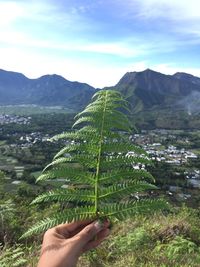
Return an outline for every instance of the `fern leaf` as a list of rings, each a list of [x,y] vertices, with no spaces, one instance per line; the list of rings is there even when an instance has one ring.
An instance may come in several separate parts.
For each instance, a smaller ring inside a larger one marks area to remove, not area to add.
[[[75,151],[78,149],[79,149],[80,145],[81,144],[75,144],[71,145],[68,145],[66,146],[57,153],[54,157],[54,159],[56,159],[60,157],[61,156],[62,156],[67,153]]]
[[[41,175],[37,178],[37,182],[46,180],[51,179],[63,178],[66,179],[67,182],[75,183],[88,184],[93,185],[94,183],[94,177],[93,173],[84,171],[82,168],[72,168],[71,166],[67,166],[65,167],[55,168],[49,171],[46,171]]]
[[[121,142],[114,142],[110,143],[107,143],[103,144],[103,149],[102,147],[103,152],[121,153],[126,153],[126,154],[131,151],[132,152],[134,152],[136,154],[143,154],[147,156],[148,155],[143,149],[138,146],[129,143]]]
[[[93,117],[88,116],[86,117],[82,117],[77,120],[73,125],[73,128],[78,125],[82,123],[87,123],[85,122],[89,123],[87,122],[92,123],[96,123]]]
[[[67,190],[60,190],[50,191],[39,196],[34,200],[33,200],[31,204],[36,204],[44,202],[53,201],[65,202],[69,201],[84,202],[94,202],[95,197],[94,192],[95,191],[87,190],[82,190],[81,192],[78,190],[71,190],[65,189]]]
[[[91,218],[91,219],[96,217],[96,215],[94,211],[94,207],[92,206],[86,206],[88,207],[75,208],[73,211],[69,210],[66,211],[62,213],[58,213],[58,214],[50,218],[47,218],[37,223],[26,232],[24,233],[20,239],[23,239],[33,234],[43,232],[50,228],[51,228],[59,224],[80,220],[83,220]]]
[[[21,258],[17,260],[16,259],[15,264],[14,262],[12,266],[15,267],[23,266],[28,263],[27,259]]]
[[[93,155],[97,154],[98,150],[97,151],[97,146],[96,146],[90,142],[90,144],[89,144],[85,142],[86,143],[80,144],[80,143],[69,145],[66,146],[57,153],[54,157],[54,159],[56,159],[66,154],[67,153],[71,153],[69,152],[74,153],[72,152],[77,153],[79,152],[77,151],[82,151],[83,154],[84,152],[88,154]]]
[[[95,133],[96,132],[91,130],[94,127],[89,126],[91,127],[87,127],[89,130],[84,129],[83,131],[75,132],[65,132],[61,134],[56,135],[49,139],[51,141],[57,141],[61,139],[62,141],[62,139],[71,140],[84,140],[89,135],[94,135]]]
[[[132,168],[115,168],[115,170],[113,171],[108,172],[101,175],[99,180],[101,184],[118,183],[121,181],[127,181],[125,180],[133,181],[131,180],[138,181],[142,181],[153,182],[154,184],[155,180],[154,177],[148,172],[145,170],[136,170]]]
[[[104,214],[104,216],[113,217],[114,217],[121,220],[134,215],[143,213],[141,214],[153,213],[162,209],[169,209],[169,205],[168,204],[165,200],[161,199],[150,200],[142,199],[143,200],[132,201],[124,203],[116,204],[112,204],[104,205],[102,208],[102,214]]]
[[[107,170],[112,169],[119,166],[122,168],[124,168],[130,166],[132,164],[149,164],[151,163],[150,159],[146,158],[141,156],[142,157],[128,157],[121,155],[117,155],[119,156],[107,156],[106,158],[102,159],[102,165],[104,170]]]
[[[48,169],[53,166],[61,164],[70,162],[74,160],[74,158],[70,157],[61,157],[63,158],[59,158],[55,160],[51,163],[46,166],[43,170],[43,173]]]
[[[104,199],[109,198],[107,199],[112,200],[113,197],[123,197],[131,194],[132,193],[140,192],[142,191],[149,190],[153,190],[158,188],[154,185],[143,182],[128,182],[126,183],[120,184],[112,186],[110,186],[104,189],[101,189],[99,193],[99,197],[101,200]]]

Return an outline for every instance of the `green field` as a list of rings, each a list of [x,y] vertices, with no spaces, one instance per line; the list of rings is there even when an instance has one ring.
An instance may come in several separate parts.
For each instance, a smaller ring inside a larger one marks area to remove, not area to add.
[[[6,143],[6,140],[0,140],[0,146],[3,145],[7,144]]]
[[[72,110],[67,108],[61,107],[42,106],[30,105],[10,105],[6,106],[0,106],[0,114],[19,115],[28,115],[37,114],[54,113],[71,113],[74,111]]]

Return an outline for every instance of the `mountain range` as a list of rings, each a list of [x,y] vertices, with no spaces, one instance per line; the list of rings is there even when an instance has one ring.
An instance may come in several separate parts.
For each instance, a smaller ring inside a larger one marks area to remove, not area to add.
[[[174,116],[174,112],[182,111],[189,115],[193,114],[195,115],[200,113],[200,78],[194,76],[190,74],[179,72],[172,75],[167,75],[148,69],[140,72],[127,72],[119,81],[115,86],[102,88],[105,89],[112,89],[120,91],[130,103],[131,109],[133,114],[143,114],[143,116],[149,116],[149,113],[153,114],[157,116],[162,113]],[[0,70],[0,105],[9,105],[32,104],[47,106],[64,106],[76,112],[83,108],[90,100],[92,95],[98,90],[91,86],[85,83],[73,82],[67,80],[61,76],[55,74],[53,75],[45,75],[37,79],[30,79],[20,73]]]
[[[91,86],[85,83],[73,82],[67,80],[61,76],[55,74],[53,75],[45,75],[37,79],[30,79],[20,73],[0,70],[0,105],[13,105],[32,104],[44,106],[64,106],[74,110],[80,109],[86,105],[96,90]]]

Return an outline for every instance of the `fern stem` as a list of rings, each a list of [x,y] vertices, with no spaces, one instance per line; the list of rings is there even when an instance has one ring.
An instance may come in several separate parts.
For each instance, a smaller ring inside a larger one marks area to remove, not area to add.
[[[95,190],[95,213],[98,218],[98,202],[99,194],[98,190],[99,184],[98,186],[99,181],[100,167],[101,157],[103,141],[103,133],[105,120],[105,116],[107,100],[108,92],[106,92],[105,97],[103,112],[102,117],[102,121],[100,135],[99,147],[97,163],[96,173]]]

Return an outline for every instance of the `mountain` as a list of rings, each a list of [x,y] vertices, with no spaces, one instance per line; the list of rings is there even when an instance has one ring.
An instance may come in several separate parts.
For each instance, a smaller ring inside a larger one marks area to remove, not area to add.
[[[139,72],[129,72],[124,75],[115,86],[103,88],[106,89],[114,89],[120,91],[130,103],[132,115],[140,127],[145,127],[176,127],[180,128],[195,127],[200,128],[200,78],[194,76],[190,74],[178,72],[173,75],[166,75],[149,69]],[[37,79],[30,79],[20,73],[0,70],[0,105],[8,105],[33,104],[47,106],[63,106],[75,111],[79,111],[90,101],[91,97],[97,89],[94,88],[85,83],[73,82],[67,80],[61,76],[57,75],[45,75]]]
[[[81,108],[85,106],[88,102],[95,91],[95,88],[92,87],[85,83],[73,82],[67,80],[61,76],[57,75],[45,75],[37,79],[30,79],[20,73],[0,70],[0,105],[8,105],[31,104],[53,106],[64,106],[76,110]]]
[[[181,107],[180,102],[183,99],[187,98],[195,92],[200,94],[200,84],[198,84],[198,79],[200,80],[200,78],[194,77],[197,81],[193,82],[188,78],[184,75],[167,75],[147,69],[147,70],[140,72],[129,72],[124,75],[120,80],[112,89],[119,90],[126,98],[131,104],[134,112],[155,108],[164,108]]]
[[[187,81],[200,86],[200,78],[187,73],[179,72],[176,73],[172,76],[174,77],[181,80]]]
[[[132,113],[134,118],[140,127],[177,128],[185,128],[189,127],[194,128],[200,128],[200,83],[200,78],[184,73],[177,73],[173,75],[167,75],[149,69],[139,72],[127,72],[114,87],[107,87],[104,89],[110,89],[119,90],[125,97],[129,101]]]

